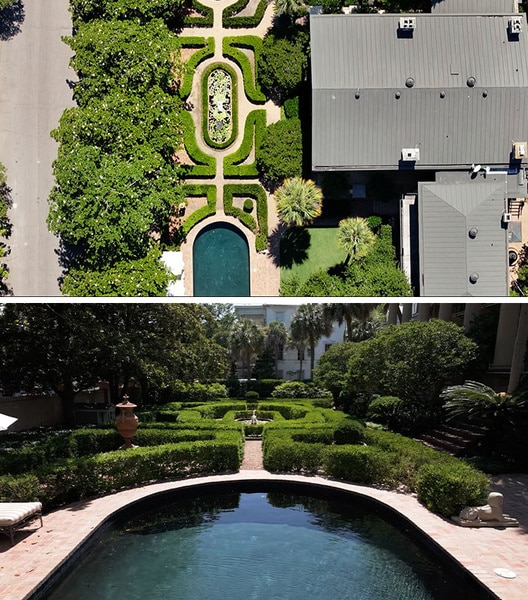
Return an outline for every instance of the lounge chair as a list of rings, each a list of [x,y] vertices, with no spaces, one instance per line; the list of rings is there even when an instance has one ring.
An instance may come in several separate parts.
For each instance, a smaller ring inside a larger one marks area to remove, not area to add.
[[[14,543],[14,532],[38,517],[42,528],[43,525],[42,518],[42,504],[39,502],[16,502],[0,503],[0,533],[4,533],[10,537],[12,546]]]

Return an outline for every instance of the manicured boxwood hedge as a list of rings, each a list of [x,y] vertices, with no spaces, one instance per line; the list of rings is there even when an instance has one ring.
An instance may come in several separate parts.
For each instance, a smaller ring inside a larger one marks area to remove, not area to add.
[[[236,72],[226,63],[213,63],[206,68],[202,76],[202,120],[203,136],[207,145],[215,149],[223,149],[227,148],[233,143],[237,136],[238,132],[238,88]],[[230,137],[224,142],[220,143],[213,141],[209,135],[208,126],[208,108],[209,104],[208,83],[209,75],[216,70],[222,70],[226,72],[230,75],[232,84],[231,89],[231,122],[232,128]]]
[[[237,28],[256,27],[261,21],[268,5],[268,0],[260,0],[260,1],[255,11],[254,15],[244,16],[237,16],[237,13],[241,12],[248,4],[249,0],[239,0],[232,5],[225,8],[222,15],[222,23],[224,28]]]
[[[207,196],[207,205],[200,208],[193,212],[186,218],[181,227],[183,236],[186,236],[192,228],[201,221],[216,213],[216,186],[205,184],[186,184],[182,186],[185,197],[186,196]]]
[[[240,68],[242,72],[245,94],[250,101],[257,104],[266,102],[266,97],[258,84],[256,74],[256,67],[262,44],[262,40],[256,36],[246,35],[248,36],[232,36],[223,38],[222,45],[222,50],[223,56],[232,59]],[[254,59],[255,69],[253,69],[249,58],[240,48],[248,49],[252,51],[254,55]]]
[[[255,245],[257,251],[264,251],[267,247],[268,231],[268,221],[267,198],[265,190],[259,184],[224,184],[224,212],[239,219],[246,227],[256,234]],[[250,214],[232,205],[234,196],[254,198],[257,206],[257,217],[258,225]]]
[[[266,110],[258,109],[250,112],[246,119],[244,130],[244,136],[239,148],[232,154],[224,157],[223,165],[224,177],[257,177],[259,174],[256,163],[256,159],[249,164],[240,164],[247,160],[253,148],[258,148],[261,142],[266,126]]]
[[[200,16],[194,15],[186,15],[184,18],[184,25],[190,27],[190,26],[197,27],[212,27],[214,22],[214,12],[212,7],[205,6],[196,0],[192,0],[192,6],[194,10],[201,14]]]
[[[86,457],[64,459],[41,467],[28,475],[0,477],[0,501],[10,502],[38,498],[47,510],[65,503],[82,499],[87,497],[103,495],[125,488],[160,480],[177,479],[203,473],[214,473],[237,470],[240,466],[243,452],[243,440],[239,430],[217,430],[212,440],[184,442],[137,448],[127,451],[118,451],[96,454]]]
[[[216,173],[216,162],[214,157],[207,154],[200,149],[196,141],[194,122],[190,113],[185,110],[180,114],[184,131],[184,145],[190,159],[197,164],[184,167],[186,177],[196,177],[213,178]]]
[[[185,64],[184,69],[184,77],[179,89],[179,94],[182,99],[187,99],[192,90],[193,79],[198,65],[205,60],[214,56],[215,45],[215,41],[213,37],[207,37],[189,36],[178,38],[178,42],[181,48],[195,48],[197,49]]]

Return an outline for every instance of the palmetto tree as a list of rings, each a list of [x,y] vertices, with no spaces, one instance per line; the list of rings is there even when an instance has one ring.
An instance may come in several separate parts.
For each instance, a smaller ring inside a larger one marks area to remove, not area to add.
[[[324,314],[324,309],[322,304],[305,304],[299,306],[291,321],[290,328],[290,336],[295,345],[304,342],[310,349],[310,377],[312,373],[315,365],[315,348],[321,337],[330,335],[333,328],[332,324]]]
[[[242,319],[234,323],[229,339],[229,347],[234,358],[241,361],[246,378],[249,379],[251,375],[251,361],[252,357],[259,353],[263,346],[264,342],[264,334],[260,327],[253,321],[249,319]]]
[[[266,345],[272,350],[275,362],[275,375],[277,378],[278,362],[282,350],[287,343],[288,339],[288,333],[284,323],[276,321],[272,321],[265,330]]]
[[[323,305],[324,314],[330,322],[337,322],[340,326],[344,322],[346,327],[344,332],[343,341],[352,341],[353,338],[360,337],[364,339],[366,335],[354,336],[354,330],[357,334],[360,329],[364,334],[374,328],[365,326],[371,322],[371,318],[378,306],[377,304],[357,303],[334,303]],[[354,341],[360,341],[355,338]]]
[[[310,223],[322,213],[322,193],[312,180],[304,180],[298,177],[294,177],[284,181],[283,185],[276,190],[275,195],[278,214],[280,218],[286,225],[299,227]]]
[[[370,228],[366,219],[355,217],[350,217],[339,222],[339,227],[337,235],[337,241],[339,245],[347,254],[346,263],[352,258],[359,258],[367,255],[375,242],[376,238],[374,233]]]
[[[306,11],[306,7],[305,3],[301,0],[275,0],[275,14],[278,16],[288,16],[294,18],[298,17]]]
[[[441,394],[441,398],[445,401],[444,408],[449,419],[459,419],[473,421],[491,425],[498,420],[502,421],[510,419],[512,414],[516,412],[517,404],[515,398],[508,394],[495,392],[491,387],[479,382],[468,380],[464,384],[451,386],[444,389]]]

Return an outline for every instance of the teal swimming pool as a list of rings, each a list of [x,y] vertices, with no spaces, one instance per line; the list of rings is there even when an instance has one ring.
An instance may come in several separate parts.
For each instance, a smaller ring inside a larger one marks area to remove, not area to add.
[[[445,562],[404,527],[399,526],[369,506],[355,501],[353,497],[330,493],[318,493],[307,487],[300,489],[259,484],[255,489],[239,489],[236,485],[216,486],[194,493],[150,498],[147,506],[140,504],[126,511],[112,527],[92,545],[85,557],[73,559],[71,572],[61,574],[59,587],[45,597],[49,600],[112,600],[116,598],[147,598],[151,600],[308,600],[348,599],[375,600],[471,600],[489,598],[480,587]]]
[[[226,223],[219,223],[209,226],[199,233],[193,245],[193,296],[250,296],[250,290],[249,249],[247,241],[243,234],[236,228]]]

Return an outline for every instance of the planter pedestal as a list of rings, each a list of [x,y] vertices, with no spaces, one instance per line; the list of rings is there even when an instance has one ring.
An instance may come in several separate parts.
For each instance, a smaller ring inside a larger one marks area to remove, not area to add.
[[[115,423],[118,431],[125,441],[125,443],[119,448],[124,450],[136,447],[138,447],[132,444],[132,439],[137,431],[138,423],[138,418],[133,412],[137,405],[129,402],[129,397],[125,394],[121,403],[115,406],[120,409],[120,413],[116,418]]]

